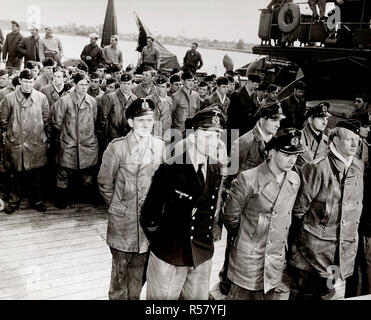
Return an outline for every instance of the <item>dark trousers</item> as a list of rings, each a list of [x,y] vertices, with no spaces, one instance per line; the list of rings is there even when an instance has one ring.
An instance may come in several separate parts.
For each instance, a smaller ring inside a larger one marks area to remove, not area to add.
[[[9,68],[13,68],[18,70],[22,69],[21,68],[22,59],[20,59],[16,56],[8,56],[7,62],[6,63],[6,67]]]
[[[77,170],[59,166],[57,169],[57,175],[56,184],[58,188],[67,189],[69,184],[70,177],[74,174],[80,174],[82,178],[84,187],[85,186],[90,186],[93,184],[94,178],[94,167],[92,167],[84,169]]]
[[[118,250],[110,247],[112,258],[112,262],[111,281],[109,291],[109,300],[139,300],[142,288],[146,279],[146,270],[149,256],[148,252],[144,254],[124,252]]]
[[[339,278],[336,282],[335,286],[329,287],[328,278],[322,278],[316,273],[311,272],[294,267],[290,267],[290,273],[292,278],[290,300],[332,300],[343,299],[345,294],[345,281]],[[329,282],[332,284],[331,279]]]
[[[263,290],[257,291],[252,291],[241,287],[233,283],[231,285],[230,291],[227,297],[227,300],[274,300],[274,289],[271,290],[266,293],[265,294]]]
[[[29,200],[31,205],[39,204],[43,202],[42,189],[42,168],[37,168],[26,171],[20,171],[10,170],[9,175],[9,196],[8,205],[14,208],[18,208],[21,201],[22,185],[25,185],[29,195]]]

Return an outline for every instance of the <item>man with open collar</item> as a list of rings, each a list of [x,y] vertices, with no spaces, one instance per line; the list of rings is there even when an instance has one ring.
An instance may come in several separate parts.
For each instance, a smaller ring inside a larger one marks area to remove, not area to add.
[[[151,100],[138,98],[125,111],[128,123],[132,129],[126,136],[115,139],[110,143],[104,153],[101,167],[98,176],[98,182],[101,193],[109,209],[107,236],[107,243],[110,247],[112,255],[112,269],[109,296],[110,300],[138,300],[144,283],[146,262],[148,258],[149,242],[139,223],[140,211],[150,186],[152,177],[156,170],[163,161],[164,149],[164,142],[160,139],[151,135],[154,123],[154,112],[155,106]]]
[[[359,222],[362,210],[364,165],[356,156],[360,138],[360,121],[353,119],[340,121],[332,131],[329,138],[330,142],[328,154],[304,165],[301,169],[301,178],[302,182],[293,211],[294,218],[299,220],[299,229],[294,240],[290,262],[292,267],[293,283],[291,295],[292,299],[300,299],[331,300],[344,298],[345,290],[345,279],[353,274],[354,265],[358,244],[358,232]]]
[[[143,207],[141,217],[141,224],[151,242],[151,252],[147,272],[147,299],[162,300],[175,300],[181,297],[187,300],[191,299],[204,300],[209,299],[209,290],[211,267],[211,259],[214,253],[213,234],[214,220],[218,218],[216,211],[219,190],[221,183],[221,165],[214,160],[218,150],[220,131],[224,128],[225,118],[219,108],[210,107],[196,113],[193,118],[187,120],[187,125],[194,130],[188,137],[191,142],[185,152],[177,155],[161,165],[154,175],[151,187]]]

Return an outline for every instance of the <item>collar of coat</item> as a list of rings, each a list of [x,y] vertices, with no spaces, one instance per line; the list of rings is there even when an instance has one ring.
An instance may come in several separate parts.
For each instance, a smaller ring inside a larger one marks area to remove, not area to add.
[[[138,144],[138,140],[134,133],[134,132],[133,128],[127,135],[127,139],[129,150],[130,155],[133,155],[133,150]],[[155,148],[154,138],[151,134],[148,138],[148,144],[147,146],[154,154]]]
[[[166,101],[167,102],[171,104],[171,97],[170,99],[167,95],[163,98],[160,98],[158,94],[157,93],[156,91],[152,96],[149,97],[154,103],[156,106],[161,102],[161,103]]]
[[[260,165],[258,167],[257,172],[258,170],[257,181],[260,186],[263,186],[272,181],[275,181],[275,178],[268,166],[268,160],[266,160]],[[299,184],[300,182],[297,176],[290,173],[293,173],[293,171],[288,171],[285,175],[285,180],[287,179],[290,183],[295,184]]]
[[[330,150],[328,154],[329,159],[332,163],[338,172],[339,173],[343,173],[345,168],[345,165],[343,161],[332,152],[332,148],[330,146]],[[350,177],[355,175],[356,167],[363,172],[364,166],[362,162],[355,156],[354,156],[349,168],[348,167],[347,173],[347,177]]]
[[[85,105],[86,103],[92,106],[92,101],[90,99],[96,100],[92,97],[91,97],[87,94],[85,96],[81,102],[81,105],[79,105],[80,101],[78,100],[77,95],[75,91],[76,90],[72,90],[70,94],[72,101],[74,105],[78,105],[80,108],[81,109],[85,109],[86,107]]]
[[[19,102],[28,101],[30,99],[34,102],[35,102],[37,98],[36,99],[37,91],[34,89],[32,89],[31,93],[28,99],[27,100],[23,94],[22,93],[20,85],[15,91],[15,95],[16,97]]]

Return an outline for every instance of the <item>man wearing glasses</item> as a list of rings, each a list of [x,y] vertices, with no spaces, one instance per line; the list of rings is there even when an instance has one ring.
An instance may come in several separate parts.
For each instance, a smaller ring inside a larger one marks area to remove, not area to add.
[[[93,33],[91,34],[90,35],[90,44],[86,45],[83,50],[80,56],[83,61],[87,64],[89,71],[89,73],[93,73],[98,65],[103,62],[104,62],[104,54],[102,49],[97,43],[98,38],[99,38],[98,34],[94,33]]]
[[[111,38],[110,42],[110,46],[107,46],[103,49],[105,61],[107,65],[111,66],[114,65],[118,65],[121,69],[123,65],[123,57],[122,52],[118,47],[118,36],[116,35],[112,35]]]

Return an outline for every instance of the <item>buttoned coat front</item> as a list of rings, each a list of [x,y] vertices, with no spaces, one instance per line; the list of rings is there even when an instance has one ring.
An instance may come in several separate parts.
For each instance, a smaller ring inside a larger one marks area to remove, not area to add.
[[[59,134],[60,145],[57,163],[63,167],[77,170],[91,167],[97,164],[98,160],[98,143],[95,134],[95,123],[97,115],[97,106],[94,98],[86,94],[79,106],[75,91],[73,91],[59,99],[54,105],[52,115],[53,126]]]
[[[187,151],[163,163],[154,175],[152,184],[142,209],[141,224],[151,240],[151,249],[156,256],[167,263],[177,266],[192,266],[196,267],[202,263],[212,258],[214,251],[214,221],[218,219],[217,211],[218,196],[222,178],[220,165],[210,161],[207,166],[205,188],[202,187]]]
[[[248,287],[247,281],[246,266],[256,263],[256,259],[250,259],[262,253],[263,273],[264,293],[278,286],[281,282],[286,263],[285,256],[289,228],[291,223],[292,211],[300,184],[299,176],[294,171],[287,171],[281,189],[270,171],[266,161],[257,167],[243,172],[234,180],[226,202],[223,220],[227,230],[236,236],[231,250],[228,271],[228,278],[234,283],[242,287]],[[263,253],[257,248],[263,248]]]
[[[329,141],[327,136],[323,133],[320,142],[314,137],[313,133],[308,124],[307,124],[302,131],[301,143],[304,148],[304,152],[299,154],[297,159],[296,166],[300,168],[305,164],[315,159],[323,156],[327,154],[328,150],[328,145]]]
[[[107,143],[111,141],[116,138],[124,136],[130,131],[130,128],[126,117],[125,112],[127,108],[133,101],[137,99],[137,96],[132,93],[127,100],[120,88],[119,88],[114,92],[103,95],[99,103],[100,104],[97,125],[97,133],[100,138],[105,138]]]
[[[294,242],[293,255],[290,262],[293,266],[316,273],[320,276],[327,278],[333,275],[328,267],[332,265],[338,265],[341,276],[343,280],[353,273],[355,259],[358,246],[358,229],[360,217],[362,210],[363,188],[363,175],[364,167],[360,160],[354,157],[351,165],[344,176],[344,163],[330,151],[328,155],[314,160],[304,165],[301,169],[302,184],[293,211],[294,215],[302,220],[300,230]]]
[[[49,106],[46,96],[36,90],[32,90],[31,95],[26,99],[22,93],[19,86],[14,92],[7,94],[1,102],[0,115],[1,131],[6,133],[5,146],[5,165],[18,171],[34,169],[43,167],[47,162],[47,144],[50,139],[50,117]]]
[[[170,132],[168,131],[171,127],[172,123],[171,110],[172,106],[172,102],[171,97],[165,96],[164,101],[161,100],[157,93],[156,93],[149,97],[155,104],[154,116],[155,122],[153,133],[155,135],[163,138],[165,142],[170,142],[171,138]]]
[[[126,252],[132,252],[143,253],[148,251],[149,243],[139,223],[139,217],[141,209],[152,181],[152,177],[159,166],[163,162],[164,148],[164,142],[156,137],[150,136],[147,148],[142,159],[136,159],[135,154],[135,149],[138,143],[132,130],[127,136],[113,140],[108,146],[104,153],[101,167],[98,176],[98,184],[102,195],[108,207],[109,216],[107,234],[107,244],[115,249]]]
[[[180,130],[183,133],[185,129],[185,120],[188,118],[192,118],[196,112],[200,110],[200,103],[199,94],[192,90],[190,94],[186,93],[187,92],[183,88],[178,91],[172,95],[173,104],[172,108],[173,128]]]

